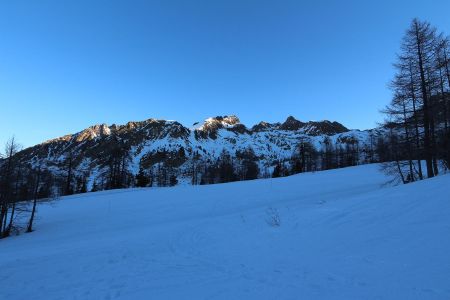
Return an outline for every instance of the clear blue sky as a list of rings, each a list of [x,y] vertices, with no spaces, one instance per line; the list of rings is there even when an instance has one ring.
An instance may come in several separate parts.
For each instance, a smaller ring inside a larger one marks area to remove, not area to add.
[[[95,123],[120,124],[132,120],[143,120],[151,117],[177,120],[186,125],[216,115],[237,114],[243,123],[250,126],[259,121],[283,121],[289,114],[303,120],[335,119],[352,128],[367,129],[383,118],[378,111],[391,99],[387,85],[393,73],[392,66],[403,34],[413,16],[427,20],[444,32],[450,33],[450,0],[358,1],[275,1],[255,0],[199,1],[169,0],[149,1],[61,1],[24,1],[0,1],[0,144],[13,134],[26,147],[47,139],[78,131]]]

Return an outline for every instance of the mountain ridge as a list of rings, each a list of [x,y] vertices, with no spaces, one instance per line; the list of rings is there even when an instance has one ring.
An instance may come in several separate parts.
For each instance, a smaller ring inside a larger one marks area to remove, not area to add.
[[[106,136],[116,131],[127,129],[129,130],[142,128],[151,123],[157,122],[167,124],[176,124],[185,128],[190,131],[209,131],[224,128],[232,129],[237,127],[241,130],[249,133],[262,131],[266,130],[275,129],[290,131],[295,131],[306,127],[309,133],[320,135],[321,134],[331,135],[351,131],[347,127],[336,121],[323,120],[319,121],[309,121],[303,122],[290,115],[282,124],[281,122],[271,123],[263,121],[248,128],[245,124],[241,123],[239,118],[235,115],[226,115],[221,116],[209,117],[202,122],[195,122],[192,127],[188,127],[177,121],[151,118],[141,121],[129,121],[124,124],[115,124],[109,125],[105,123],[100,123],[92,125],[78,132],[66,134],[62,136],[53,138],[31,146],[27,148],[60,140],[64,140],[76,136],[79,142],[88,138],[92,139],[101,136]]]
[[[302,122],[290,116],[283,122],[273,123],[261,122],[249,128],[240,122],[236,115],[209,117],[202,123],[195,123],[189,128],[176,121],[151,118],[143,121],[131,121],[121,125],[96,124],[75,133],[52,139],[20,151],[17,155],[21,162],[29,163],[34,168],[43,168],[64,179],[67,173],[73,174],[73,186],[80,185],[84,181],[88,190],[112,188],[110,182],[112,177],[122,176],[121,182],[118,186],[133,186],[135,176],[141,171],[151,178],[164,177],[158,185],[165,185],[171,180],[172,184],[183,182],[195,184],[205,183],[205,173],[221,164],[226,160],[237,172],[252,165],[254,170],[251,178],[271,177],[277,165],[281,163],[288,169],[292,168],[298,158],[299,144],[307,142],[315,151],[322,152],[331,143],[336,150],[343,149],[353,156],[352,161],[368,161],[367,155],[369,151],[368,138],[374,131],[350,130],[339,122],[326,120]],[[208,179],[210,183],[218,179]],[[226,180],[239,180],[234,177]],[[199,178],[192,174],[199,173]],[[246,180],[247,175],[240,175]]]

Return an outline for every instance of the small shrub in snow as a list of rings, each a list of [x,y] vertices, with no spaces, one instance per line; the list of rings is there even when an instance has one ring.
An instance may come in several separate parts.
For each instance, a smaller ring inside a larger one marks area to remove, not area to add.
[[[281,221],[279,213],[277,209],[270,207],[266,212],[267,215],[266,220],[267,224],[272,227],[278,227],[281,225]]]

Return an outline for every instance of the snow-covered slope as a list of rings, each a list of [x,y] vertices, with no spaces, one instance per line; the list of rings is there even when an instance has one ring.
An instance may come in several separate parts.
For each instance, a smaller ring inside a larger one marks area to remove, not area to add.
[[[170,188],[133,189],[102,192],[66,197],[51,205],[41,205],[35,233],[0,240],[0,299],[347,299],[450,299],[450,179],[448,175],[404,186],[382,187],[386,179],[378,171],[377,164],[298,175],[290,177],[204,186],[181,186]]]

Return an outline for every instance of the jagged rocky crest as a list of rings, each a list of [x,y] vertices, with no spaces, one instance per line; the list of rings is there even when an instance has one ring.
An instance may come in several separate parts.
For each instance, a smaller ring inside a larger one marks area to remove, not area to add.
[[[165,170],[177,178],[177,182],[190,181],[192,170],[197,164],[206,167],[212,164],[225,153],[235,160],[236,168],[245,157],[250,157],[258,166],[258,177],[266,176],[272,172],[275,165],[281,161],[288,161],[297,153],[299,141],[307,139],[319,152],[324,146],[325,139],[336,145],[356,142],[363,148],[367,145],[368,137],[371,131],[350,130],[338,122],[322,121],[301,122],[290,115],[284,123],[273,123],[261,122],[248,129],[236,116],[219,116],[207,119],[202,123],[195,123],[192,128],[188,128],[177,122],[153,119],[137,122],[129,122],[124,125],[109,125],[104,124],[92,126],[80,132],[47,141],[41,144],[23,150],[18,155],[21,161],[28,162],[35,166],[42,165],[56,174],[62,175],[66,172],[69,156],[75,173],[86,179],[90,188],[94,185],[107,180],[112,168],[117,165],[121,172],[125,172],[130,176],[136,175],[140,169],[151,170],[156,168]],[[116,161],[118,156],[123,161]]]

